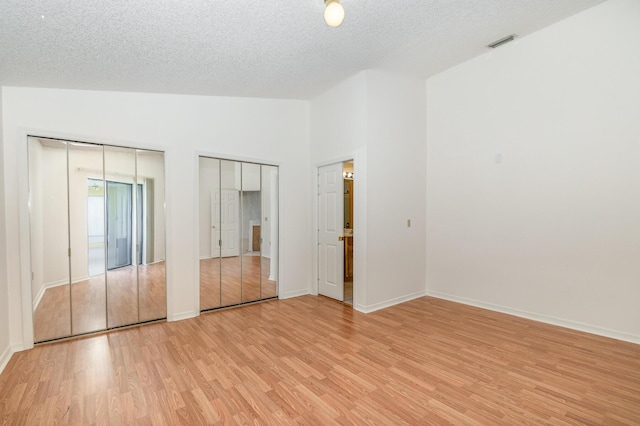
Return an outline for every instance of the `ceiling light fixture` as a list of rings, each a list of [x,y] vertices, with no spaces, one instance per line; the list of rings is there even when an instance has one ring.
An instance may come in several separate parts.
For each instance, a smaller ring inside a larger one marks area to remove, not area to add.
[[[324,18],[327,25],[331,27],[337,27],[341,25],[344,19],[345,13],[344,9],[338,0],[324,0],[326,7],[324,13]]]

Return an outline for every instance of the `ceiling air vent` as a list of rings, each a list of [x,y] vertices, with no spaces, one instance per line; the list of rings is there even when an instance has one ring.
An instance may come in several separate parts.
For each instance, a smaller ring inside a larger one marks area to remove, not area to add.
[[[502,45],[512,41],[518,36],[514,34],[507,36],[500,39],[489,44],[488,45],[489,48],[496,48]]]

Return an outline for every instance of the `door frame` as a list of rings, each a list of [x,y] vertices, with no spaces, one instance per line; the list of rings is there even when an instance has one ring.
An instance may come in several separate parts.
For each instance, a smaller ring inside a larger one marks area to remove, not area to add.
[[[364,312],[365,310],[363,303],[366,299],[365,286],[360,284],[366,282],[366,217],[362,208],[366,200],[365,153],[354,153],[336,157],[322,162],[317,162],[313,165],[311,182],[313,198],[312,211],[312,240],[313,244],[312,265],[312,282],[310,288],[310,294],[319,296],[319,249],[318,230],[319,222],[318,211],[319,207],[318,198],[318,190],[319,184],[318,177],[319,169],[328,165],[353,161],[354,165],[354,175],[358,178],[354,179],[354,194],[353,213],[354,217],[353,236],[354,251],[353,266],[354,271],[353,284],[353,309]]]

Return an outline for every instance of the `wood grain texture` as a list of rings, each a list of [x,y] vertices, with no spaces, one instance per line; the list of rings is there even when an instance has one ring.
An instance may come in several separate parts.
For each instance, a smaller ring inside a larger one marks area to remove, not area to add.
[[[107,283],[105,287],[105,274],[98,275],[71,285],[63,285],[47,289],[44,294],[34,313],[34,340],[37,342],[102,330],[166,317],[165,261],[157,263],[137,266],[137,284],[136,281],[136,268],[132,266],[107,271]]]
[[[640,425],[640,346],[441,300],[426,297],[366,315],[324,297],[306,296],[211,312],[185,321],[153,324],[70,341],[48,344],[14,355],[0,378],[0,424],[383,424],[463,424],[467,425],[583,424]]]
[[[264,299],[277,296],[277,288],[276,281],[269,280],[270,270],[270,259],[265,257],[247,255],[230,257],[201,259],[200,264],[200,309],[204,310]]]

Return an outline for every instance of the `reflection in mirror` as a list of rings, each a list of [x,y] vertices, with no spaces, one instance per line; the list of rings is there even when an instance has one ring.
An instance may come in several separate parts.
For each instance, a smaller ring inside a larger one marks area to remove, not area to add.
[[[221,306],[220,282],[221,274],[221,263],[220,248],[221,232],[220,173],[220,160],[200,156],[199,163],[199,247],[200,269],[200,310],[212,309]]]
[[[261,168],[261,175],[262,217],[261,236],[262,240],[261,247],[261,298],[277,297],[278,251],[278,181],[278,167],[263,165]]]
[[[96,195],[105,190],[102,185],[103,173],[103,146],[72,142],[68,142],[69,229],[71,254],[71,301],[72,335],[86,333],[106,329],[106,293],[104,267],[105,241],[104,196]],[[89,268],[90,260],[92,265],[90,274]]]
[[[31,250],[32,287],[34,328],[34,341],[39,342],[71,335],[69,260],[68,253],[69,244],[67,190],[67,141],[41,140],[30,136],[28,149],[29,155],[29,203]]]
[[[164,152],[137,150],[137,181],[138,185],[137,202],[137,219],[138,227],[137,231],[138,251],[137,255],[139,295],[139,322],[148,321],[166,317],[166,277],[165,254],[165,219],[164,196],[165,192],[164,171]]]
[[[241,163],[242,182],[241,201],[242,214],[241,229],[242,240],[241,278],[242,302],[254,301],[261,299],[260,285],[261,235],[261,168],[260,164]]]
[[[240,214],[241,202],[240,198],[241,180],[241,163],[233,161],[220,160],[221,172],[221,185],[219,193],[220,205],[221,261],[221,306],[227,306],[241,303],[242,299],[241,294],[241,237]]]
[[[108,311],[107,323],[109,328],[132,324],[138,322],[138,293],[136,248],[137,244],[137,211],[138,192],[136,174],[136,154],[134,149],[105,146],[104,151],[105,181],[106,191],[105,203],[106,241],[107,246],[106,255],[106,267]]]
[[[278,232],[277,167],[210,158],[199,157],[199,240],[200,272],[200,311],[239,304],[277,296]]]
[[[29,137],[29,194],[32,284],[34,319],[34,341],[39,342],[97,331],[119,326],[166,317],[164,206],[164,153],[83,143]]]

